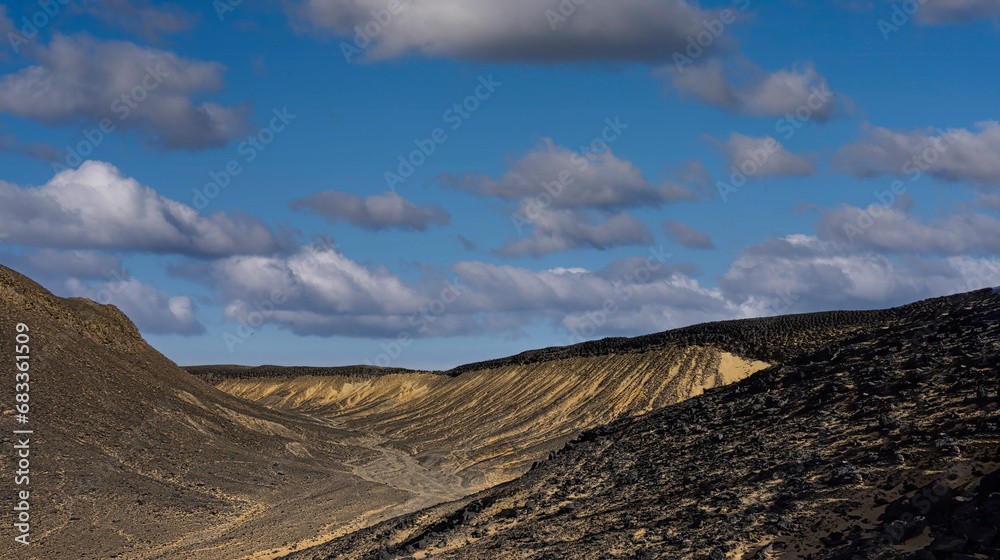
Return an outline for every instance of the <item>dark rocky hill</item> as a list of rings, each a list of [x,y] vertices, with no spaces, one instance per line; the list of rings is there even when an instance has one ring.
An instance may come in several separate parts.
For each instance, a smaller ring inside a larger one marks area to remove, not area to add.
[[[420,371],[403,368],[389,368],[362,365],[331,367],[208,365],[184,367],[188,373],[212,384],[228,379],[291,379],[302,376],[325,377],[338,376],[371,379],[385,375],[413,373],[434,373],[455,377],[470,371],[493,369],[580,357],[600,356],[661,348],[671,345],[710,346],[757,360],[773,362],[783,360],[830,343],[832,337],[891,316],[894,310],[832,311],[705,323],[638,337],[613,337],[570,345],[530,350],[509,357],[466,364],[444,371]]]
[[[373,379],[385,375],[421,373],[417,371],[403,368],[387,368],[363,365],[332,367],[278,366],[272,365],[252,366],[230,365],[204,365],[200,366],[186,366],[184,370],[210,384],[216,384],[224,380],[237,379],[291,379],[304,376],[323,377],[338,376],[359,379]]]
[[[454,377],[468,371],[504,367],[514,364],[522,365],[574,357],[588,357],[636,351],[645,351],[674,344],[698,346],[711,346],[751,359],[773,362],[783,360],[834,342],[837,336],[891,316],[895,310],[877,310],[873,311],[836,311],[706,323],[638,337],[614,337],[567,346],[527,351],[510,357],[463,365],[443,373]]]
[[[998,401],[1000,352],[1000,294],[986,290],[921,302],[886,312],[861,315],[861,325],[835,344],[800,353],[736,383],[645,415],[589,430],[521,478],[470,497],[391,520],[315,548],[288,555],[290,559],[446,558],[645,559],[808,558],[845,560],[859,558],[963,560],[1000,557],[1000,405]]]
[[[422,372],[403,368],[387,368],[363,365],[332,367],[209,365],[184,367],[187,372],[213,384],[226,379],[249,379],[341,376],[369,379],[385,375],[413,373],[435,373],[455,377],[470,371],[502,368],[577,357],[591,357],[663,348],[669,345],[711,346],[749,358],[772,362],[784,360],[822,345],[830,344],[833,337],[890,316],[893,310],[822,312],[763,318],[735,320],[706,323],[639,337],[613,337],[566,346],[525,351],[514,356],[461,365],[450,370]]]

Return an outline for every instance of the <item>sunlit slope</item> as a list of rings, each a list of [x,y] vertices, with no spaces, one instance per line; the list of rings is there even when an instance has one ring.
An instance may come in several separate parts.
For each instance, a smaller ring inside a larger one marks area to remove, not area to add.
[[[700,394],[706,389],[737,381],[769,364],[745,359],[715,348],[671,344],[651,351],[576,357],[469,371],[455,377],[432,374],[394,374],[366,380],[354,380],[344,377],[301,377],[293,379],[225,380],[216,386],[226,392],[278,408],[291,409],[332,420],[338,427],[367,432],[383,441],[381,445],[405,452],[427,469],[458,474],[464,488],[476,489],[507,480],[525,471],[533,462],[583,429],[609,422],[622,415],[639,415]]]

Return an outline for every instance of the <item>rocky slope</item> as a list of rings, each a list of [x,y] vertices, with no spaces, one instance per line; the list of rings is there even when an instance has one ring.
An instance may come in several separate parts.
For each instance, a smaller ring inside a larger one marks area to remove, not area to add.
[[[620,416],[641,414],[684,399],[705,389],[740,379],[768,364],[745,360],[712,348],[672,345],[654,351],[571,358],[469,371],[457,377],[429,374],[386,375],[369,381],[339,377],[305,377],[292,380],[255,379],[222,381],[217,387],[232,394],[277,408],[293,410],[321,417],[342,428],[366,432],[384,448],[405,453],[429,469],[454,476],[456,491],[481,489],[521,475],[534,462],[586,428],[609,422]]]
[[[189,366],[184,368],[188,373],[211,384],[215,384],[227,380],[244,379],[292,379],[305,376],[322,377],[348,377],[354,379],[374,379],[385,375],[400,374],[423,373],[418,371],[401,368],[387,368],[363,365],[352,366],[330,367],[276,366],[272,365],[254,366],[230,365],[204,365],[202,366]]]
[[[414,490],[413,476],[434,477],[437,497],[455,497],[511,480],[585,429],[624,417],[641,415],[735,381],[769,365],[766,361],[794,356],[840,340],[867,324],[878,322],[888,311],[818,313],[706,324],[635,338],[611,338],[569,346],[530,351],[506,358],[462,366],[446,372],[402,372],[369,368],[348,371],[273,367],[246,369],[201,367],[188,369],[229,393],[278,409],[298,411],[328,420],[335,426],[367,433],[371,447],[391,459],[392,467],[359,465],[358,474],[377,480],[389,480],[396,487]]]
[[[996,468],[997,294],[980,292],[878,312],[841,312],[706,324],[633,339],[613,339],[535,351],[443,372],[349,368],[205,367],[186,372],[152,349],[116,307],[56,297],[21,275],[0,266],[0,364],[14,364],[13,326],[21,321],[31,326],[32,409],[28,426],[15,423],[11,382],[0,386],[3,445],[11,449],[11,429],[29,427],[32,434],[32,546],[0,540],[0,558],[188,559],[365,558],[393,556],[476,558],[743,557],[764,547],[787,556],[853,554],[932,547],[934,555],[990,552],[992,535],[972,531],[992,522],[994,498],[987,474]],[[928,514],[921,498],[899,501],[919,489],[949,507]],[[0,460],[0,480],[13,480],[13,462]],[[875,543],[882,532],[900,537],[890,546]],[[11,527],[11,510],[1,509],[0,524]],[[4,482],[4,502],[13,503],[13,487]]]
[[[353,474],[348,462],[374,458],[374,451],[349,442],[362,436],[298,414],[269,409],[226,394],[188,374],[147,345],[131,322],[113,306],[102,306],[85,299],[58,299],[29,279],[0,266],[0,363],[8,373],[13,369],[15,325],[22,322],[30,326],[31,372],[29,423],[15,423],[12,374],[0,386],[3,456],[0,466],[3,504],[14,504],[14,473],[12,429],[30,429],[31,546],[16,544],[6,530],[0,544],[0,558],[48,559],[87,558],[237,558],[266,551],[281,552],[288,545],[320,537],[326,539],[394,513],[386,504],[405,503],[410,495],[385,484],[372,483]],[[0,509],[0,525],[10,528],[13,522],[11,505]]]
[[[314,395],[307,406],[276,399],[268,388],[265,407],[221,391],[182,370],[145,343],[132,323],[113,306],[102,306],[86,300],[57,298],[25,277],[0,266],[0,326],[8,343],[0,346],[0,363],[14,364],[13,326],[22,321],[31,327],[32,367],[32,486],[32,546],[22,550],[10,540],[0,541],[0,556],[19,558],[189,558],[271,558],[296,548],[325,541],[388,518],[460,497],[520,474],[580,430],[612,419],[610,411],[585,409],[565,414],[545,412],[543,400],[533,410],[547,414],[548,432],[531,436],[532,417],[495,414],[497,432],[467,432],[448,420],[444,410],[428,417],[434,399],[408,407],[426,427],[401,426],[402,419],[390,413],[399,391],[379,396],[361,386],[378,379],[418,379],[425,375],[403,371],[371,371],[366,368],[284,369],[282,373],[345,373],[358,390],[345,400],[331,399],[326,378],[296,396]],[[627,389],[636,387],[626,363],[612,359],[603,370],[601,399],[581,403],[617,402],[620,410],[659,403],[660,395],[628,396]],[[248,380],[273,379],[273,368],[223,367],[197,373]],[[475,415],[476,375],[455,377],[453,405],[469,399],[465,413]],[[5,447],[18,443],[9,435],[15,424],[11,382],[0,387]],[[562,399],[572,397],[575,373],[569,372],[560,379],[533,386],[535,392],[562,386]],[[687,368],[712,384],[719,373],[706,363]],[[662,377],[673,365],[659,358],[660,371],[640,375],[644,382]],[[13,480],[13,462],[0,461],[0,480]],[[677,390],[690,390],[703,381],[683,381],[683,376],[672,381]],[[495,378],[510,386],[518,384],[516,371]],[[698,351],[694,354],[722,363],[716,350]],[[13,512],[3,509],[0,521],[10,527]],[[5,484],[6,501],[13,501],[13,487]],[[355,406],[365,393],[365,406]]]
[[[623,420],[585,432],[550,459],[517,480],[470,497],[392,520],[287,558],[293,559],[470,558],[706,558],[861,558],[966,559],[1000,557],[1000,443],[997,365],[1000,361],[1000,294],[986,290],[920,303],[872,315],[843,339],[787,358],[749,378],[637,418]]]

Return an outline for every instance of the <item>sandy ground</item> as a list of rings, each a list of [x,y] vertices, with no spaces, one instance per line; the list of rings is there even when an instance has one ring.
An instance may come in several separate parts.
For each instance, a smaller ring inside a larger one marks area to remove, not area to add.
[[[217,386],[228,393],[273,407],[298,411],[326,419],[339,428],[366,433],[377,445],[385,463],[370,465],[358,476],[412,492],[450,500],[513,479],[583,429],[613,421],[622,416],[637,416],[745,377],[769,364],[705,347],[670,347],[654,351],[573,359],[471,371],[454,378],[428,374],[390,375],[363,381],[334,377],[304,377],[291,380],[228,380]]]

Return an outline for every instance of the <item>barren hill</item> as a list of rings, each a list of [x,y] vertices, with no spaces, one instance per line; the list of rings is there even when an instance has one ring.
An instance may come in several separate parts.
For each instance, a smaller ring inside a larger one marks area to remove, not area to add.
[[[21,275],[0,266],[0,319],[10,342],[15,324],[23,322],[31,327],[32,407],[29,426],[15,426],[11,383],[1,390],[5,426],[32,428],[32,544],[25,558],[119,558],[270,558],[294,548],[322,542],[384,519],[464,496],[521,474],[580,430],[611,420],[620,413],[639,413],[764,366],[708,348],[679,349],[686,361],[674,365],[668,353],[580,360],[549,380],[546,372],[509,370],[485,383],[480,373],[450,377],[397,370],[335,369],[349,377],[274,378],[269,368],[216,367],[200,374],[231,370],[219,384],[236,394],[260,399],[265,406],[220,390],[181,369],[147,345],[131,322],[115,308],[80,299],[60,299]],[[393,413],[408,385],[416,398],[442,380],[455,385],[435,388],[451,396],[450,405],[465,405],[464,418],[451,418],[430,393]],[[483,406],[504,406],[512,412],[533,394],[535,403],[519,416],[495,409],[487,426]],[[507,390],[520,384],[518,375],[542,375],[518,394]],[[0,346],[0,362],[14,364],[13,344]],[[8,540],[0,544],[3,557],[25,554]],[[275,396],[285,389],[270,383],[286,383],[296,391],[291,400]],[[12,463],[0,463],[1,479],[13,481]],[[505,395],[511,398],[477,405],[476,398]],[[332,373],[326,369],[288,369],[286,373]],[[479,431],[460,428],[469,417],[478,421]],[[633,367],[643,363],[650,369],[632,378]],[[575,392],[586,383],[592,394],[580,398]],[[568,399],[575,399],[580,409],[566,410]],[[585,372],[600,372],[584,383]],[[2,522],[13,521],[7,509]],[[17,443],[5,435],[5,444]]]
[[[581,434],[556,455],[516,481],[455,502],[389,521],[318,547],[287,556],[291,559],[441,558],[720,559],[778,558],[963,560],[1000,557],[1000,409],[997,365],[1000,361],[1000,294],[983,291],[922,302],[883,313],[835,344],[799,354],[736,383],[634,419],[625,419]]]
[[[903,457],[915,463],[908,476],[921,485],[936,465],[923,455],[926,434],[936,429],[978,453],[973,473],[995,467],[984,454],[996,449],[995,402],[998,297],[990,291],[944,298],[886,311],[825,313],[705,324],[632,339],[616,338],[536,351],[438,373],[364,368],[301,368],[218,366],[181,369],[146,344],[130,321],[113,306],[56,297],[18,273],[0,266],[0,328],[9,342],[19,321],[31,327],[32,545],[26,550],[0,542],[0,558],[173,559],[367,558],[397,555],[474,558],[594,557],[594,550],[623,557],[698,557],[727,558],[766,541],[775,529],[813,535],[834,526],[827,508],[846,508],[838,500],[871,494],[866,470],[896,468],[859,459],[884,455],[892,437],[902,438]],[[5,438],[15,426],[11,383],[0,388]],[[777,522],[761,504],[785,503],[805,483],[812,485]],[[853,462],[836,480],[862,480],[861,486],[819,485],[839,465],[837,456]],[[0,345],[0,363],[14,364],[13,344]],[[0,462],[0,480],[14,480],[11,462]],[[976,439],[963,432],[975,421]],[[787,463],[808,465],[790,474]],[[11,525],[6,507],[0,522]]]
[[[0,347],[0,363],[14,367],[14,325],[24,322],[31,329],[31,409],[28,425],[14,424],[13,377],[0,388],[4,448],[12,448],[11,429],[31,429],[31,546],[24,547],[7,538],[0,541],[0,557],[41,559],[92,558],[239,558],[320,537],[328,538],[367,523],[368,517],[407,501],[409,494],[383,484],[369,482],[352,474],[348,462],[372,457],[372,450],[350,443],[361,436],[294,413],[273,410],[226,394],[187,373],[147,345],[134,326],[118,309],[81,299],[60,299],[21,275],[0,266],[0,324],[5,342]],[[4,503],[13,504],[14,464],[8,455],[0,464]],[[13,524],[10,507],[4,507],[0,519],[6,528]]]
[[[615,338],[527,352],[507,358],[463,366],[444,372],[351,371],[355,375],[295,376],[315,373],[297,368],[268,367],[261,371],[203,367],[188,370],[218,380],[215,386],[229,393],[279,409],[295,410],[326,419],[339,427],[367,433],[379,451],[395,458],[389,473],[378,463],[362,476],[378,480],[395,479],[394,485],[412,490],[410,462],[445,476],[444,485],[454,487],[451,498],[507,481],[527,470],[533,463],[589,427],[605,424],[621,417],[641,415],[741,379],[771,364],[761,360],[787,358],[833,343],[892,312],[866,311],[820,313],[706,324],[635,338]]]

